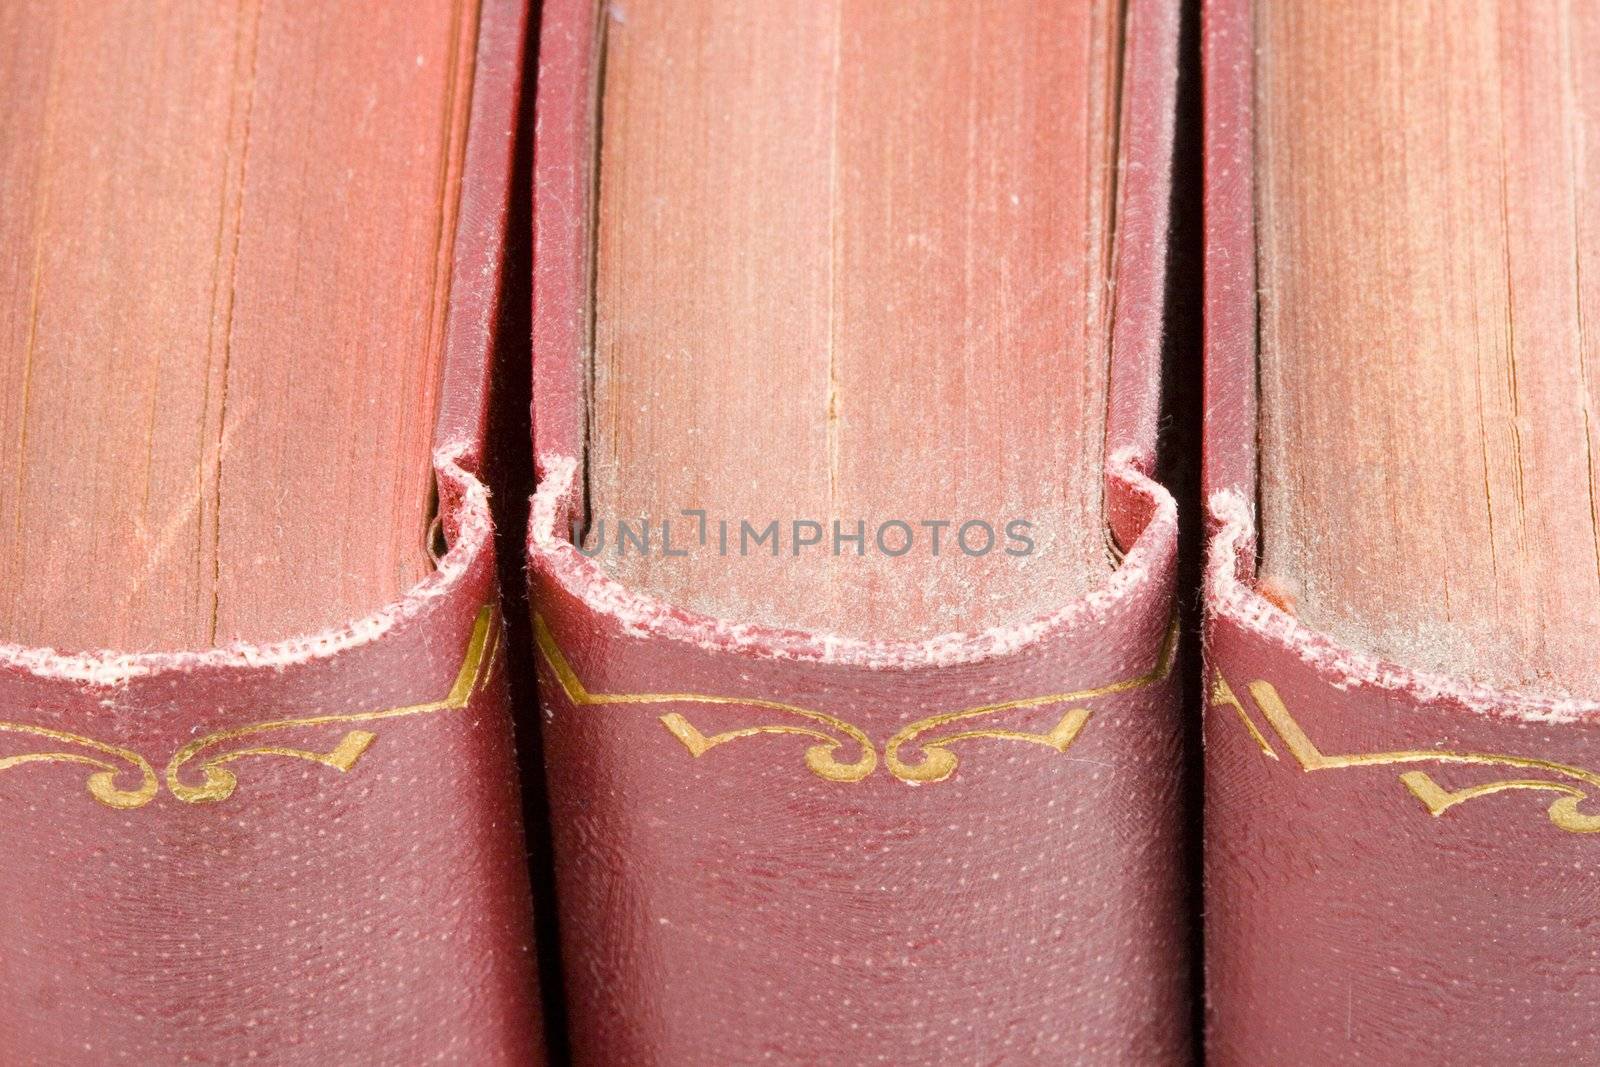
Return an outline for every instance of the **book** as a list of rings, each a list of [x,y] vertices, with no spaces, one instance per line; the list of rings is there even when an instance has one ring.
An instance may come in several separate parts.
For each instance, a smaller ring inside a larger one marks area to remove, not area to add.
[[[0,315],[0,438],[6,442],[0,508],[0,1062],[36,1064],[95,1062],[532,1063],[542,1059],[532,928],[488,496],[482,475],[527,10],[517,0],[352,6],[12,4],[1,10]]]
[[[1600,1053],[1589,885],[1599,823],[1600,739],[1593,638],[1600,624],[1591,451],[1594,352],[1584,327],[1594,296],[1594,162],[1582,148],[1600,122],[1600,95],[1582,60],[1600,43],[1600,13],[1591,4],[1522,14],[1509,5],[1396,8],[1270,0],[1210,0],[1204,11],[1206,130],[1206,487],[1208,507],[1205,846],[1208,1054],[1225,1063],[1593,1060]]]
[[[1177,4],[816,5],[782,12],[711,0],[681,5],[550,0],[543,9],[535,153],[533,316],[534,493],[528,548],[567,1016],[576,1063],[963,1061],[1176,1062],[1189,1054],[1188,926],[1175,617],[1176,505],[1154,477],[1178,35]]]

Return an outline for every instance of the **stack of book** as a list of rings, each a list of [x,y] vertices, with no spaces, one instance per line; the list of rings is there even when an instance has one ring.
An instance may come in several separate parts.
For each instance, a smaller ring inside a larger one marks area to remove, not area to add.
[[[0,10],[0,832],[0,1064],[1047,1064],[1600,1063],[1594,848],[1600,847],[1600,459],[1600,354],[1585,323],[1600,310],[1600,6],[1296,0],[817,0],[545,0],[321,4],[17,0]]]

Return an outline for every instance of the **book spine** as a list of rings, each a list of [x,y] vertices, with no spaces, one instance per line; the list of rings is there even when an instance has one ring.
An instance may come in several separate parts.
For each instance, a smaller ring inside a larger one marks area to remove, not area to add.
[[[529,894],[487,489],[480,480],[503,252],[526,8],[519,0],[487,0],[483,10],[434,460],[445,549],[434,572],[398,602],[333,630],[264,646],[235,645],[201,652],[67,655],[45,649],[0,645],[0,1063],[409,1063],[536,1064],[544,1061]]]
[[[535,531],[532,565],[546,761],[572,1046],[579,1062],[754,1062],[767,1050],[790,1062],[861,1062],[887,1047],[913,1060],[1004,1055],[1070,1062],[1170,1062],[1182,1060],[1189,1029],[1179,778],[1182,760],[1174,672],[1172,508],[1162,494],[1112,588],[1050,621],[1042,634],[993,632],[970,645],[860,653],[834,662],[825,649],[682,614],[618,588],[547,528]]]
[[[268,648],[128,657],[66,656],[8,649],[0,679],[0,850],[7,859],[0,917],[0,1058],[8,1062],[399,1062],[434,1054],[473,1063],[529,1063],[537,1048],[530,909],[486,500],[481,485],[441,456],[441,482],[457,501],[450,518],[452,546],[436,573],[401,604],[339,630]]]
[[[1600,975],[1590,933],[1600,914],[1592,899],[1600,823],[1600,706],[1588,701],[1534,699],[1384,662],[1305,626],[1256,591],[1254,243],[1251,188],[1252,38],[1249,0],[1208,0],[1202,25],[1206,111],[1206,487],[1210,533],[1206,578],[1205,867],[1208,1056],[1224,1064],[1590,1061],[1600,1055]]]
[[[1600,808],[1600,709],[1576,702],[1537,702],[1386,664],[1310,631],[1240,581],[1238,551],[1249,535],[1249,509],[1241,497],[1219,492],[1211,511],[1222,527],[1209,558],[1205,727],[1207,956],[1210,1052],[1222,1063],[1343,1062],[1517,1062],[1534,1057],[1589,1059],[1600,1052],[1600,1028],[1591,1009],[1600,987],[1589,930],[1599,914],[1592,900]]]
[[[583,507],[583,366],[589,249],[585,205],[590,194],[597,35],[593,5],[557,0],[545,5],[536,155],[534,361],[536,490],[528,544],[569,1026],[578,1063],[911,1062],[1182,1062],[1189,1056],[1188,953],[1174,597],[1177,517],[1171,496],[1148,477],[1154,449],[1177,23],[1175,4],[1131,4],[1126,148],[1106,486],[1109,523],[1125,556],[1104,587],[1050,615],[1006,628],[921,641],[857,641],[734,623],[683,611],[619,584],[569,541]]]

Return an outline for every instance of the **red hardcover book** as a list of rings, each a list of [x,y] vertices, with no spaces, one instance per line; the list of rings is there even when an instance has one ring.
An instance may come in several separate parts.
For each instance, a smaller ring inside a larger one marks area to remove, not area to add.
[[[741,4],[649,5],[552,0],[544,9],[537,111],[533,352],[536,489],[528,542],[568,1018],[574,1059],[583,1063],[970,1061],[1173,1063],[1188,1056],[1190,1027],[1175,646],[1175,506],[1153,478],[1178,30],[1176,3],[937,6],[825,4],[777,17]],[[1073,500],[1048,514],[1064,570],[1012,571],[1004,559],[960,552],[889,559],[905,540],[893,525],[942,518],[954,546],[965,506],[1033,502],[1059,490]],[[746,554],[720,545],[781,517],[776,540]],[[863,539],[808,557],[811,528],[847,538],[867,514]]]
[[[533,1063],[543,1059],[526,869],[488,497],[482,477],[526,8],[514,0],[477,4],[355,5],[301,12],[276,6],[15,4],[0,13],[5,136],[0,137],[0,309],[6,454],[0,546],[0,1062],[23,1063]]]
[[[1429,9],[1266,0],[1210,0],[1203,19],[1206,144],[1206,484],[1210,539],[1206,578],[1205,853],[1208,1055],[1221,1064],[1595,1061],[1600,1052],[1593,882],[1600,816],[1600,706],[1592,700],[1600,592],[1594,566],[1592,404],[1583,318],[1594,297],[1593,162],[1580,147],[1600,122],[1600,99],[1581,67],[1600,35],[1593,5],[1521,14],[1506,4]]]

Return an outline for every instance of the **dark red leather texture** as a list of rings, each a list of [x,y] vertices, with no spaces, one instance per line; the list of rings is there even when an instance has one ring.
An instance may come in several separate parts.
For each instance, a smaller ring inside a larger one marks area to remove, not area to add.
[[[1203,21],[1206,128],[1206,480],[1211,535],[1206,580],[1205,864],[1208,1061],[1222,1065],[1600,1062],[1600,953],[1593,934],[1600,923],[1600,704],[1501,692],[1382,661],[1311,630],[1255,592],[1255,321],[1251,119],[1254,98],[1250,0],[1208,0]]]
[[[435,457],[446,549],[435,572],[398,602],[334,630],[274,644],[171,654],[66,653],[0,645],[0,1063],[532,1064],[543,1060],[526,866],[487,494],[478,477],[484,430],[526,12],[517,0],[484,4]]]
[[[574,1060],[582,1064],[965,1062],[1182,1063],[1190,1058],[1189,937],[1182,858],[1181,736],[1173,662],[1176,517],[1172,497],[1149,477],[1154,454],[1177,41],[1177,5],[1136,0],[1130,5],[1106,492],[1108,519],[1126,557],[1105,586],[1051,614],[1012,626],[915,642],[863,641],[768,628],[690,613],[620,585],[570,543],[571,521],[583,511],[584,395],[597,8],[584,0],[553,0],[545,5],[535,166],[534,431],[538,478],[528,541],[569,1023]]]

